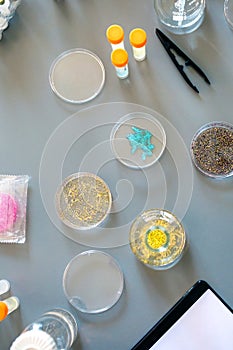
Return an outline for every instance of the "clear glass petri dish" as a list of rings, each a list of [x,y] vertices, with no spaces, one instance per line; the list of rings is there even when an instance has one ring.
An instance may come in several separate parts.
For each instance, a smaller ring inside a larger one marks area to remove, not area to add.
[[[231,0],[225,0],[224,3],[224,14],[226,21],[231,29],[233,30],[233,1]]]
[[[155,270],[164,270],[172,267],[180,261],[186,250],[187,244],[187,239],[185,231],[182,225],[176,217],[175,215],[168,211],[163,209],[150,209],[140,214],[131,225],[129,237],[130,246],[137,259],[147,266]]]
[[[61,221],[68,226],[74,229],[81,230],[85,230],[97,227],[106,219],[110,211],[112,203],[112,196],[109,188],[103,179],[91,173],[80,172],[68,176],[59,187],[56,193],[55,200],[55,204],[57,212]]]
[[[105,79],[105,71],[103,63],[97,55],[90,51],[78,48],[76,49],[68,50],[59,55],[52,63],[49,73],[49,79],[50,85],[53,91],[58,97],[67,102],[77,104],[81,104],[89,101],[95,98],[101,91],[104,85]]]
[[[68,263],[63,275],[63,289],[66,297],[72,306],[84,313],[93,313],[91,314],[100,313],[106,311],[115,305],[121,296],[124,288],[124,276],[118,264],[112,256],[101,251],[95,250],[88,250],[79,254]]]
[[[190,150],[191,156],[194,164],[199,171],[203,174],[207,176],[212,178],[221,179],[226,178],[233,175],[233,125],[229,123],[221,121],[213,121],[215,122],[208,123],[202,126],[194,135],[191,143]]]
[[[110,138],[112,151],[117,159],[123,164],[130,168],[139,169],[148,167],[154,164],[161,157],[166,145],[166,135],[163,127],[157,119],[149,114],[139,112],[135,112],[123,116],[114,126],[111,132]]]

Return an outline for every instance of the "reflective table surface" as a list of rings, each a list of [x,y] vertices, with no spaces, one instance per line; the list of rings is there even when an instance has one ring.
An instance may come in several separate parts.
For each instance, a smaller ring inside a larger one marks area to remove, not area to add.
[[[152,0],[144,2],[137,0],[120,1],[105,0],[95,1],[73,0],[55,1],[23,0],[11,21],[0,42],[0,70],[1,74],[0,91],[0,161],[2,174],[26,174],[30,176],[27,209],[27,241],[23,244],[0,244],[0,279],[8,279],[11,284],[11,293],[20,299],[20,308],[0,324],[0,349],[6,350],[24,327],[48,310],[59,307],[69,310],[75,317],[79,326],[79,338],[71,349],[94,350],[117,349],[128,350],[157,322],[191,285],[199,279],[204,279],[233,307],[232,257],[233,237],[232,233],[233,215],[233,177],[218,180],[207,177],[198,171],[192,163],[189,149],[193,135],[202,125],[214,121],[225,121],[233,124],[232,105],[233,77],[233,34],[224,17],[223,1],[208,0],[204,22],[195,32],[185,35],[174,35],[162,28],[156,16]],[[69,304],[63,292],[62,279],[65,268],[73,257],[88,249],[98,249],[111,255],[118,263],[124,273],[124,289],[120,299],[111,309],[99,314],[86,314],[78,311]],[[138,261],[130,249],[128,238],[131,223],[141,212],[152,208],[163,208],[172,212],[180,219],[187,233],[189,246],[187,252],[178,264],[169,270],[154,271]],[[91,172],[101,177],[108,185],[112,194],[113,204],[108,220],[100,227],[89,231],[77,232],[61,223],[56,213],[54,199],[57,188],[66,177],[80,171]],[[166,134],[166,147],[160,159],[150,167],[143,169],[130,169],[116,159],[111,149],[110,140],[111,131],[118,121],[128,113],[146,113],[155,117],[162,125]],[[52,90],[49,83],[49,70],[55,58],[66,51],[77,48],[89,50],[99,57],[105,67],[105,83],[100,93],[91,101],[81,104],[71,104],[60,99]],[[211,82],[210,86],[190,70],[185,70],[200,92],[196,93],[185,83],[154,33],[157,26],[200,66]],[[105,35],[107,27],[113,23],[121,24],[125,32],[125,47],[129,55],[129,79],[119,80],[110,59],[111,49]],[[137,27],[143,28],[147,34],[147,59],[141,62],[134,61],[128,37],[131,30]]]

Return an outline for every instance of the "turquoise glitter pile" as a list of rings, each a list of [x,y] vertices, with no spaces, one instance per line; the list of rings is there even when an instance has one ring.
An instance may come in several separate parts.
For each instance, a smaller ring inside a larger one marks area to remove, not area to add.
[[[154,146],[151,142],[151,140],[152,134],[147,130],[141,129],[133,126],[132,129],[134,133],[135,134],[131,134],[127,135],[127,139],[128,139],[131,145],[131,153],[133,154],[135,153],[137,149],[141,149],[143,151],[142,156],[142,160],[145,160],[147,156],[152,156],[153,152]]]

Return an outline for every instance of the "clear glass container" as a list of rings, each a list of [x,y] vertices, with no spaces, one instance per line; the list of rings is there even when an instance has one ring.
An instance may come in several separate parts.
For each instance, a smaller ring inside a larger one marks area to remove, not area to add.
[[[227,22],[230,28],[233,30],[233,0],[225,0],[224,3],[224,15]]]
[[[84,230],[90,229],[99,226],[107,217],[110,211],[112,203],[112,197],[109,188],[103,179],[91,173],[80,172],[71,175],[66,178],[58,189],[56,195],[56,206],[57,212],[62,222],[68,226],[75,229]]]
[[[114,305],[119,299],[122,293],[124,285],[124,279],[123,274],[118,264],[112,256],[106,253],[96,250],[89,250],[79,254],[71,260],[64,271],[63,280],[63,288],[66,296],[71,305],[80,311],[86,313],[98,313],[106,311]]]
[[[1,0],[0,3],[0,38],[1,40],[3,30],[5,30],[8,26],[10,20],[14,15],[15,12],[17,8],[21,2],[21,0]]]
[[[22,333],[13,343],[10,349],[13,350],[26,350],[30,349],[37,350],[67,350],[71,347],[77,336],[78,332],[78,327],[75,319],[72,314],[65,310],[61,309],[54,309],[47,312],[40,317],[32,323],[27,326]]]
[[[187,239],[185,231],[182,225],[175,216],[175,215],[168,211],[163,209],[150,209],[139,215],[131,225],[129,239],[131,250],[140,261],[150,268],[157,270],[162,270],[170,268],[180,261],[187,247]]]
[[[206,1],[204,0],[154,0],[154,4],[155,10],[160,21],[166,28],[166,29],[175,34],[185,34],[190,33],[197,29],[202,23],[204,18],[205,13]]]
[[[194,164],[200,172],[209,177],[218,179],[222,179],[233,175],[233,125],[229,123],[221,121],[216,121],[203,125],[194,135],[191,143],[190,150],[191,156]]]

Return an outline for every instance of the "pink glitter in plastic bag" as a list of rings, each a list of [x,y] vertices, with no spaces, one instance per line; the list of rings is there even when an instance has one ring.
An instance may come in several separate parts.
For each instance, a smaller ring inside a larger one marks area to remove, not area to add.
[[[13,176],[15,175],[0,175],[0,243],[24,243],[26,239],[26,216],[27,194],[27,190],[28,186],[29,176],[25,175]]]

